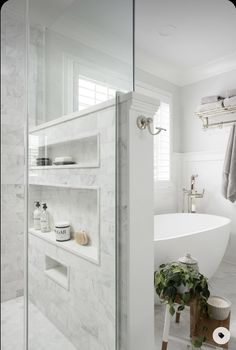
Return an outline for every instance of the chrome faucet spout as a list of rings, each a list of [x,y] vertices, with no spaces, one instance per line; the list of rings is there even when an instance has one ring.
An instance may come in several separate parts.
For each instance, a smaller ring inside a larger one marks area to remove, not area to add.
[[[191,178],[191,190],[192,192],[195,191],[195,182],[197,181],[195,181],[198,176],[198,174],[194,175],[192,175]]]
[[[185,210],[185,196],[187,196],[188,200],[188,213],[196,213],[196,199],[203,198],[204,196],[205,190],[203,189],[202,193],[199,193],[197,192],[195,187],[196,183],[196,179],[198,176],[197,174],[191,176],[191,185],[190,190],[183,188],[183,213]]]

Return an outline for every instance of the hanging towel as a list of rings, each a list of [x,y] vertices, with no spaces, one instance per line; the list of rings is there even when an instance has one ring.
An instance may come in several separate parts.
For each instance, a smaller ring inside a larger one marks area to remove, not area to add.
[[[225,98],[223,102],[224,106],[224,107],[229,108],[231,108],[236,107],[236,96],[232,96],[234,97],[226,98]]]
[[[213,96],[206,96],[201,98],[201,104],[206,104],[214,102],[216,102],[223,99],[221,96],[215,95]]]
[[[232,202],[236,202],[236,124],[234,124],[231,129],[227,147],[224,164],[223,173],[223,184],[222,188],[223,194],[224,197]]]
[[[226,93],[226,97],[229,98],[235,96],[236,96],[236,89],[229,89],[231,90],[227,90]]]
[[[197,111],[200,112],[205,112],[221,108],[223,107],[223,101],[221,100],[222,101],[215,102],[204,104],[203,104],[199,106]]]

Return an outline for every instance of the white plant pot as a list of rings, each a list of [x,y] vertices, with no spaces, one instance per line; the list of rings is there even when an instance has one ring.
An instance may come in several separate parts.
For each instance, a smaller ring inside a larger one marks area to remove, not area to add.
[[[208,306],[208,313],[210,317],[211,318],[217,320],[224,320],[228,318],[231,308],[231,302],[227,299],[222,297],[214,296],[210,296],[207,302]]]
[[[178,294],[182,294],[181,295],[187,292],[189,292],[189,288],[188,287],[183,285],[182,283],[177,289]]]

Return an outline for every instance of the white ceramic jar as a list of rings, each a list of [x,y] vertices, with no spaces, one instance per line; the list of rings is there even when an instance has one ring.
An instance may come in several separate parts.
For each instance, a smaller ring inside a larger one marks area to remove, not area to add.
[[[224,320],[228,318],[230,313],[232,303],[227,299],[223,297],[214,296],[210,296],[207,302],[208,306],[208,313],[210,317],[211,318],[217,320]]]
[[[70,226],[69,222],[65,222],[67,221],[63,222],[59,222],[55,224],[55,229],[56,241],[60,241],[61,242],[70,240]]]

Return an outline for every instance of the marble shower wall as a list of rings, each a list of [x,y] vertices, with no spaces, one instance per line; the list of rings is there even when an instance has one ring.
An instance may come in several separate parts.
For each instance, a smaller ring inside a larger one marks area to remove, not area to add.
[[[99,263],[94,263],[82,257],[73,254],[57,246],[29,233],[29,297],[31,302],[73,343],[76,348],[86,350],[115,350],[116,332],[116,254],[115,235],[116,231],[115,210],[116,201],[115,190],[115,173],[116,169],[115,154],[115,107],[114,102],[104,103],[102,108],[93,107],[93,113],[79,112],[79,117],[61,122],[56,121],[53,126],[34,131],[33,135],[40,137],[47,135],[47,139],[51,144],[63,138],[63,142],[69,142],[86,133],[98,133],[100,141],[99,154],[99,167],[64,169],[30,169],[30,191],[34,197],[46,184],[42,196],[46,196],[46,191],[53,215],[65,215],[72,204],[76,205],[77,213],[71,210],[70,220],[72,224],[78,219],[84,224],[84,230],[96,222],[95,191],[87,190],[85,196],[81,196],[79,192],[71,194],[71,198],[65,197],[64,201],[57,201],[62,197],[54,198],[55,187],[50,189],[50,184],[57,185],[60,191],[60,185],[68,186],[99,188],[99,232],[98,237],[93,239],[99,250]],[[48,277],[45,271],[45,263],[46,255],[62,264],[69,267],[69,290],[64,288]],[[34,333],[36,325],[31,322],[33,316],[29,312],[29,334]],[[34,208],[31,204],[31,213]]]
[[[24,128],[25,80],[25,26],[23,17],[19,14],[13,12],[14,6],[14,1],[6,3],[1,11],[1,113],[2,117],[1,121],[2,129],[2,202],[1,245],[2,262],[1,267],[1,294],[2,302],[23,294],[23,258],[24,254],[23,231],[24,188]]]

